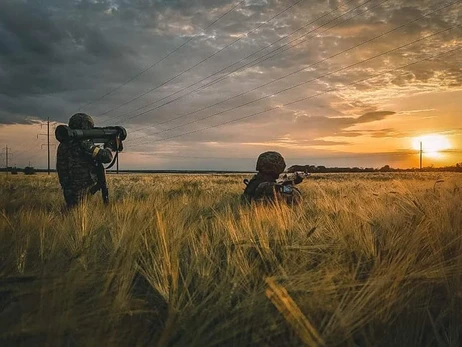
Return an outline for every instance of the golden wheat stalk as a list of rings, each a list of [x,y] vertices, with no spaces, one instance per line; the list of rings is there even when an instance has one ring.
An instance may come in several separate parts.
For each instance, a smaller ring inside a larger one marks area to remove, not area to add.
[[[308,346],[323,346],[324,342],[316,330],[291,297],[285,288],[275,283],[274,278],[268,276],[265,280],[268,286],[266,291],[266,295],[277,309],[281,313],[297,335],[302,341],[302,342]]]

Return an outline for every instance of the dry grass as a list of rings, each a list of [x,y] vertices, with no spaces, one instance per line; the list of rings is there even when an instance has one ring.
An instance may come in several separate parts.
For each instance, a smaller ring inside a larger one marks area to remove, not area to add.
[[[62,196],[55,176],[3,176],[0,180],[0,341],[3,345],[37,345],[98,346],[104,345],[237,346],[262,345],[461,346],[462,286],[462,176],[454,174],[349,174],[345,175],[318,175],[300,185],[305,201],[300,207],[241,205],[239,198],[243,188],[242,176],[109,175],[112,204],[105,208],[97,197],[70,213],[62,212]]]

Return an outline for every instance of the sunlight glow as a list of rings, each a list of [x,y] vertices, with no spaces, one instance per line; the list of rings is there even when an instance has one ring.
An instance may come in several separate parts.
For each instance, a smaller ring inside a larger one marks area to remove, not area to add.
[[[443,157],[441,152],[446,150],[451,149],[451,144],[448,139],[444,136],[437,134],[430,134],[432,135],[427,135],[413,139],[412,145],[415,150],[420,150],[420,143],[422,141],[423,151],[427,156],[439,158],[437,157]]]

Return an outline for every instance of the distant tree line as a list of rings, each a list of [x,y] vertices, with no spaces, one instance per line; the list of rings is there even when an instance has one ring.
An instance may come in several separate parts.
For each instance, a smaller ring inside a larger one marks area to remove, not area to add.
[[[36,173],[37,171],[34,167],[30,166],[27,166],[24,168],[11,167],[5,168],[0,168],[0,172],[8,172],[14,175],[19,174],[17,173],[22,172],[26,175],[32,175]]]
[[[311,173],[358,173],[365,172],[363,173],[372,172],[413,172],[417,171],[422,172],[462,172],[462,163],[458,163],[452,166],[438,167],[428,166],[430,167],[424,167],[422,170],[418,168],[412,168],[404,169],[394,168],[389,165],[386,165],[380,168],[365,167],[332,167],[309,165],[293,165],[286,171],[291,172],[301,171]]]

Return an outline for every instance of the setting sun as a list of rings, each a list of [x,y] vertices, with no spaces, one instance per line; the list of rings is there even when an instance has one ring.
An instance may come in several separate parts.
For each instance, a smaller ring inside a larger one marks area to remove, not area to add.
[[[441,135],[435,134],[427,135],[413,139],[413,148],[420,151],[420,143],[422,143],[422,147],[425,154],[429,156],[437,157],[441,156],[441,152],[446,150],[451,149],[451,145],[448,139]]]

